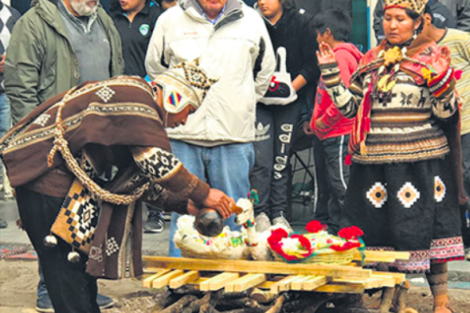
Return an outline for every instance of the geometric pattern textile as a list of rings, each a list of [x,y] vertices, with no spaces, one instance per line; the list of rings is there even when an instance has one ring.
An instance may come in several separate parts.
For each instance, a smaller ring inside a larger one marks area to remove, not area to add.
[[[382,183],[378,182],[376,182],[368,191],[366,195],[366,196],[372,204],[376,209],[382,208],[386,201],[387,201],[388,195],[387,191],[385,187]]]
[[[88,254],[98,221],[99,217],[99,210],[98,203],[92,194],[76,179],[75,179],[65,199],[61,209],[50,231],[55,234],[71,245],[75,248],[87,254]]]
[[[442,180],[439,176],[436,176],[435,179],[435,198],[436,202],[442,202],[445,197],[446,193],[446,187],[443,181]]]
[[[415,188],[411,182],[406,182],[403,186],[398,192],[397,196],[399,200],[405,208],[411,208],[411,207],[420,197],[420,192]]]

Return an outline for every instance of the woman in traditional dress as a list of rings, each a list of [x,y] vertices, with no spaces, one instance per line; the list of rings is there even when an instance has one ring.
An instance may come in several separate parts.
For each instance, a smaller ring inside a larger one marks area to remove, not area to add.
[[[452,141],[446,135],[446,130],[453,130],[459,122],[458,105],[454,90],[456,73],[450,66],[450,53],[447,47],[440,48],[430,39],[419,35],[423,27],[422,15],[426,8],[427,0],[387,0],[383,24],[386,38],[380,45],[367,53],[362,60],[359,68],[352,78],[349,89],[342,83],[334,52],[328,44],[322,43],[317,54],[324,82],[331,97],[343,115],[347,117],[357,117],[349,143],[349,160],[352,164],[345,204],[345,214],[351,223],[364,229],[366,246],[375,249],[410,251],[411,257],[406,261],[397,261],[391,267],[403,272],[426,273],[434,297],[434,312],[452,312],[447,294],[447,261],[464,259],[464,250],[460,234],[458,205],[459,199],[451,157],[458,154],[450,149]]]

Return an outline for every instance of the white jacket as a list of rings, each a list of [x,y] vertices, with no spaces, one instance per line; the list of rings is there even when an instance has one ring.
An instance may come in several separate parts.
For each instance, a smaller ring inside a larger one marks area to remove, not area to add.
[[[239,142],[249,142],[254,140],[255,130],[255,109],[257,101],[264,96],[275,68],[275,59],[269,36],[263,20],[257,12],[239,0],[228,0],[224,14],[214,25],[205,18],[196,0],[181,0],[179,5],[171,8],[159,17],[146,56],[146,69],[151,79],[183,61],[190,61],[200,57],[200,65],[211,78],[219,78],[218,82],[212,86],[200,108],[189,117],[186,125],[173,129],[168,129],[169,138],[199,143],[210,146]]]

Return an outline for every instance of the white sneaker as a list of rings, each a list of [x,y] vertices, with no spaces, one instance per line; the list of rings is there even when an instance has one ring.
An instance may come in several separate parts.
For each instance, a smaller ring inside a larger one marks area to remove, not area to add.
[[[282,212],[281,211],[281,215],[278,217],[273,219],[273,225],[281,225],[285,227],[289,232],[293,232],[293,230],[286,218],[284,216]]]
[[[255,228],[258,233],[260,233],[270,228],[271,227],[271,223],[269,218],[264,212],[262,213],[261,213],[255,217]]]

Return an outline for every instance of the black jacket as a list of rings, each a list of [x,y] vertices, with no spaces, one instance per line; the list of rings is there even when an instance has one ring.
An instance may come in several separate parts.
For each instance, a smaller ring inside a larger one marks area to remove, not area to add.
[[[316,32],[312,24],[312,17],[309,13],[302,9],[293,1],[289,1],[289,5],[284,7],[282,16],[276,25],[272,25],[266,18],[265,21],[272,43],[275,54],[280,45],[286,48],[287,54],[287,60],[286,64],[287,70],[291,75],[293,81],[300,73],[307,81],[307,85],[315,84],[319,76],[319,71],[316,56],[317,47],[316,36]],[[304,87],[301,92],[307,88]]]
[[[125,13],[121,8],[118,2],[116,6],[114,2],[111,8],[111,14],[110,14],[121,37],[123,55],[125,63],[124,75],[137,75],[144,78],[146,77],[145,58],[148,46],[157,20],[162,11],[160,7],[154,2],[151,0],[147,0],[145,6],[134,18],[133,22],[130,22]]]

